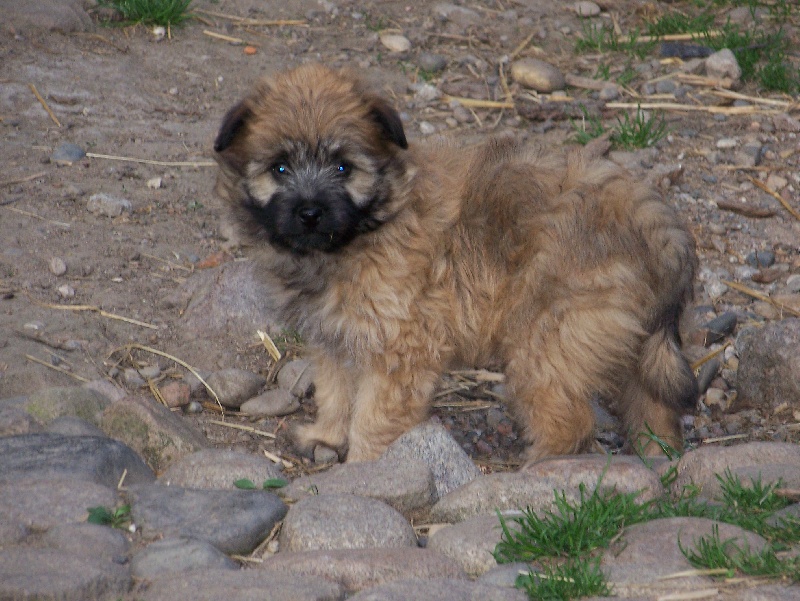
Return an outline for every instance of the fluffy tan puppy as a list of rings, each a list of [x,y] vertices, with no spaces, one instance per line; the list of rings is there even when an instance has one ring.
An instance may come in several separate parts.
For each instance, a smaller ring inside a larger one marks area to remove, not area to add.
[[[522,146],[509,139],[491,139],[477,146],[408,144],[399,115],[352,74],[309,64],[266,80],[226,115],[215,144],[221,169],[216,189],[229,204],[256,250],[264,279],[279,317],[300,332],[313,351],[318,421],[295,431],[299,449],[309,453],[318,443],[335,449],[350,462],[375,459],[399,436],[425,419],[441,372],[455,363],[476,367],[499,364],[506,375],[510,401],[528,444],[526,461],[584,450],[592,440],[594,420],[589,401],[594,393],[610,400],[632,438],[649,431],[670,444],[682,447],[681,412],[692,409],[697,393],[695,377],[680,349],[679,319],[691,292],[696,260],[693,239],[676,213],[652,190],[608,162],[585,162],[580,154]],[[650,442],[645,452],[659,450]]]

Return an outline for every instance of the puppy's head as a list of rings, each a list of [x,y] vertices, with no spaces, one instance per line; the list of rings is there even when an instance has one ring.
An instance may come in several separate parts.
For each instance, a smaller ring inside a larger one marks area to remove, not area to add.
[[[248,233],[255,239],[265,239],[275,247],[299,254],[339,251],[360,234],[376,229],[392,215],[391,202],[395,185],[403,171],[402,150],[408,147],[399,115],[383,100],[368,91],[355,76],[316,65],[307,65],[279,75],[258,85],[253,94],[233,107],[225,117],[215,143],[223,178]]]

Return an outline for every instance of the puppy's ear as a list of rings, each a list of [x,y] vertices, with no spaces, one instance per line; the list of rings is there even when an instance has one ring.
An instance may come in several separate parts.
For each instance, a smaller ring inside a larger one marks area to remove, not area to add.
[[[368,101],[371,107],[370,113],[372,117],[378,125],[387,140],[404,149],[408,149],[408,144],[401,119],[398,113],[390,104],[380,97],[370,97]]]
[[[246,161],[246,152],[240,141],[244,138],[247,123],[252,119],[253,115],[249,100],[245,99],[239,102],[228,111],[224,117],[221,126],[214,143],[214,149],[217,153],[217,158],[220,164],[233,170],[233,172],[242,176]]]
[[[241,132],[243,127],[252,116],[252,112],[247,101],[242,100],[230,109],[223,118],[222,124],[214,143],[214,151],[221,152],[227,150]]]

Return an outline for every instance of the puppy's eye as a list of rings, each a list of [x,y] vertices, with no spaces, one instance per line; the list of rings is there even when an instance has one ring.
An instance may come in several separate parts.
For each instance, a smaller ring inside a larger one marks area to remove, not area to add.
[[[287,164],[282,162],[279,162],[274,164],[271,168],[273,175],[277,177],[283,177],[289,174],[289,168]]]
[[[336,171],[337,175],[346,177],[350,174],[352,170],[352,166],[348,163],[342,162],[336,166]]]

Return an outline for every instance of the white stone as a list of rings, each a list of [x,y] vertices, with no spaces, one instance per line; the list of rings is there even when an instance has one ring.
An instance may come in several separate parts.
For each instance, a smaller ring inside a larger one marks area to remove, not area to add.
[[[394,53],[400,53],[407,52],[411,47],[411,42],[404,36],[397,34],[381,34],[380,40],[384,47]]]
[[[590,17],[599,15],[601,11],[600,7],[596,3],[586,0],[580,1],[574,3],[573,8],[578,15],[584,17]]]
[[[70,286],[66,284],[58,287],[57,290],[59,294],[62,298],[71,298],[75,296],[75,290]]]
[[[716,147],[719,149],[730,149],[734,148],[738,145],[738,141],[734,138],[721,138],[716,143]]]
[[[741,77],[742,73],[735,56],[731,50],[726,48],[719,51],[708,57],[705,62],[706,69],[706,73],[709,77],[721,79],[729,78],[737,82]]]
[[[436,127],[427,121],[422,121],[419,125],[420,132],[424,135],[431,135],[437,132]]]
[[[162,187],[162,178],[160,177],[156,177],[148,180],[146,184],[148,188],[153,189],[158,189]]]
[[[62,258],[56,257],[52,257],[49,262],[49,268],[52,273],[57,276],[60,276],[65,274],[68,268]]]
[[[131,212],[132,206],[129,200],[114,197],[104,193],[99,193],[91,195],[87,203],[87,210],[92,213],[109,217],[117,217],[121,215],[123,211]]]

